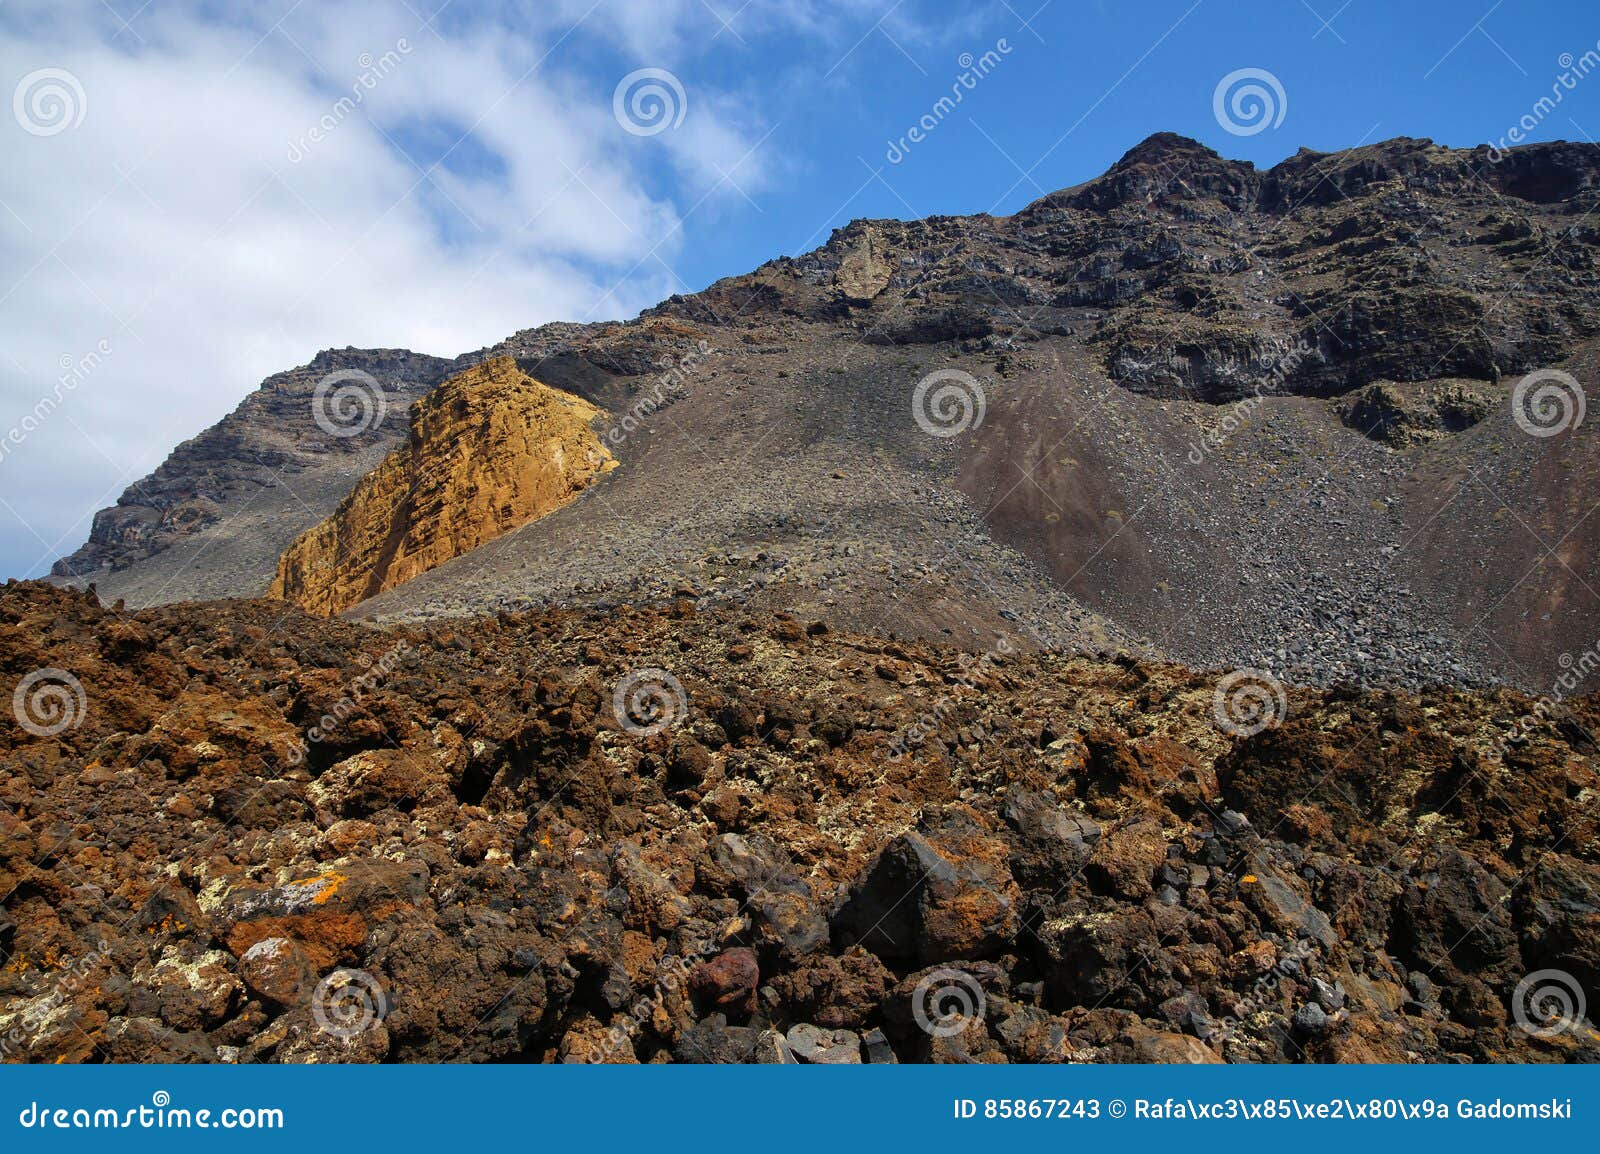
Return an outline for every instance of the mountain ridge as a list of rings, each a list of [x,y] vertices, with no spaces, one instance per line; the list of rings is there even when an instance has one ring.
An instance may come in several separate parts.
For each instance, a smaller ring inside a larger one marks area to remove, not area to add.
[[[1595,532],[1573,502],[1597,473],[1592,424],[1535,439],[1512,419],[1513,375],[1559,368],[1591,382],[1600,314],[1599,147],[1561,143],[1520,147],[1493,164],[1488,149],[1453,150],[1408,137],[1329,154],[1305,149],[1264,171],[1172,134],[1154,134],[1094,180],[1041,197],[1012,215],[851,221],[819,248],[666,300],[629,322],[541,326],[446,364],[450,372],[499,354],[555,387],[633,419],[615,447],[620,467],[569,506],[353,608],[357,618],[414,618],[553,604],[662,600],[686,589],[702,600],[816,612],[852,626],[984,644],[999,631],[1045,647],[1147,643],[1191,664],[1263,664],[1301,680],[1544,682],[1567,638],[1600,636],[1600,603],[1581,571]],[[108,532],[60,567],[108,595],[148,600],[262,593],[273,573],[254,558],[223,573],[197,540],[228,532],[228,516],[193,526],[151,506],[179,554],[151,553],[148,531],[126,549]],[[971,380],[982,418],[952,437],[930,435],[912,418],[914,387],[945,369]],[[312,470],[302,516],[329,513],[357,478]],[[1570,504],[1575,538],[1552,550],[1541,530]],[[1572,595],[1557,606],[1528,582],[1531,564]],[[1461,540],[1492,543],[1470,568],[1454,562]]]

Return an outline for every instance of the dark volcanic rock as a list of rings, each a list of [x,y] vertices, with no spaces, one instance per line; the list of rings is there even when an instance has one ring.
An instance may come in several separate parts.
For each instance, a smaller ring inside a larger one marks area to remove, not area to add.
[[[935,818],[922,832],[911,831],[889,843],[833,916],[832,929],[840,945],[860,944],[883,958],[924,963],[980,957],[998,952],[1011,941],[1018,924],[1017,902],[1021,896],[1009,870],[1007,845],[989,835],[971,812],[955,808]]]
[[[1555,1002],[1527,1005],[1529,976],[1554,969],[1582,991],[1595,980],[1596,698],[1572,694],[1547,722],[1515,692],[1290,690],[1283,718],[1246,738],[1219,728],[1216,678],[1162,663],[1011,652],[980,659],[939,646],[833,630],[795,634],[741,609],[565,609],[391,629],[296,616],[262,601],[126,612],[35,582],[0,589],[0,669],[15,683],[35,669],[71,670],[88,704],[75,724],[48,735],[0,719],[0,856],[7,963],[0,975],[0,1037],[9,1058],[42,1061],[1345,1061],[1582,1060],[1600,1057],[1586,1028],[1539,1030]],[[668,732],[630,734],[611,715],[613,688],[631,668],[670,670],[691,705]],[[695,783],[673,780],[670,749],[699,747]],[[306,735],[345,696],[342,720],[316,741]],[[734,685],[751,725],[727,730]]]

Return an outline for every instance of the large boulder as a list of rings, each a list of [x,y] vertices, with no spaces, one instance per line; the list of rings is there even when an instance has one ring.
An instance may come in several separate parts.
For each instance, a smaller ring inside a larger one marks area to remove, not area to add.
[[[1514,894],[1513,906],[1521,937],[1522,954],[1528,969],[1558,969],[1568,973],[1587,990],[1600,989],[1600,868],[1565,855],[1551,854],[1542,858],[1527,880]]]
[[[883,958],[920,964],[992,956],[1008,946],[1018,930],[1020,891],[1010,871],[1008,844],[991,834],[976,814],[962,806],[925,818],[923,831],[909,831],[891,841],[850,889],[832,918],[833,935],[839,945],[859,944]]]
[[[1472,857],[1450,846],[1414,873],[1414,885],[1403,895],[1396,928],[1403,944],[1408,964],[1445,975],[1453,986],[1467,973],[1490,977],[1505,975],[1520,969],[1519,943],[1513,924],[1509,888]]]

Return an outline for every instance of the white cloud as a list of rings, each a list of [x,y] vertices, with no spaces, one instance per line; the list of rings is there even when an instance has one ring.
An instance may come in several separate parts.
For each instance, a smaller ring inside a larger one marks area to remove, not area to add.
[[[567,64],[579,36],[614,37],[631,51],[684,45],[688,5],[630,3],[571,32],[587,5],[534,5],[441,16],[439,36],[401,2],[297,5],[278,26],[279,11],[218,20],[206,4],[150,7],[125,29],[100,2],[10,5],[0,13],[0,88],[42,67],[64,68],[83,86],[83,122],[53,136],[32,135],[10,115],[0,115],[0,439],[52,389],[64,358],[76,360],[105,342],[111,351],[57,409],[0,456],[0,562],[10,572],[32,571],[81,542],[91,513],[160,461],[173,444],[217,420],[262,378],[334,345],[395,346],[452,356],[542,321],[628,315],[684,286],[670,267],[685,241],[681,215],[710,192],[713,204],[755,191],[770,177],[762,153],[749,154],[766,129],[758,112],[712,90],[690,87],[691,111],[680,131],[645,140],[620,131],[612,118],[610,70]],[[385,73],[367,88],[362,74]]]

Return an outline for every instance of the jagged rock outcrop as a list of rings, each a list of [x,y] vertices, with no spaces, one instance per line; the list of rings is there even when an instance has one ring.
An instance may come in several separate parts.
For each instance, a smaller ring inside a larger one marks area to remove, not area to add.
[[[604,413],[583,399],[552,388],[521,371],[511,357],[500,356],[451,378],[414,407],[410,441],[362,479],[331,517],[302,534],[282,555],[270,593],[320,615],[333,615],[566,504],[594,479],[617,463],[590,425]]]
[[[871,228],[862,230],[854,249],[844,257],[835,276],[835,283],[845,299],[853,303],[868,303],[888,286],[892,277],[893,269],[883,256],[883,243]]]
[[[1484,420],[1493,406],[1487,397],[1464,382],[1452,381],[1428,385],[1400,385],[1382,381],[1345,400],[1340,410],[1346,423],[1373,439],[1402,449],[1467,429]]]

